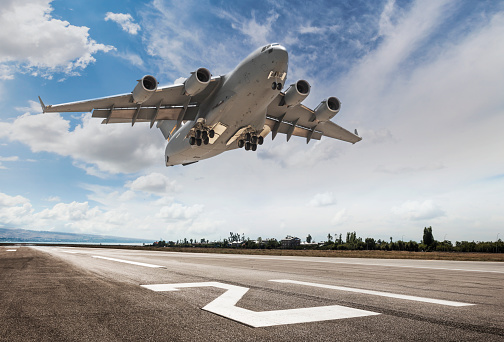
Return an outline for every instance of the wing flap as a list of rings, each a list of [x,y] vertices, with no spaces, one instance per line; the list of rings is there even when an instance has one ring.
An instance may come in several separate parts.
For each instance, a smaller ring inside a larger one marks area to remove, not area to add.
[[[363,139],[362,138],[330,121],[323,122],[310,121],[314,115],[314,111],[303,105],[299,105],[291,107],[281,105],[284,94],[280,93],[267,108],[267,118],[266,123],[272,130],[274,137],[277,132],[287,134],[288,139],[293,135],[307,138],[308,143],[311,139],[320,140],[322,136],[326,136],[348,142],[355,143]]]

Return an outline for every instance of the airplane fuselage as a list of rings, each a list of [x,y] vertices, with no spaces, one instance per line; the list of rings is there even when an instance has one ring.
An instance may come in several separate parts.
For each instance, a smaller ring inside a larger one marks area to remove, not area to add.
[[[187,121],[175,132],[169,140],[165,152],[165,160],[167,166],[190,163],[209,158],[231,149],[238,148],[238,142],[239,136],[249,132],[254,135],[263,137],[269,133],[265,124],[267,107],[279,94],[286,78],[288,66],[288,54],[284,47],[276,43],[256,50],[245,59],[232,71],[220,78],[220,83],[209,97],[200,105],[198,114],[195,121]],[[215,137],[211,139],[209,144],[191,144],[190,138],[198,127],[215,130]]]

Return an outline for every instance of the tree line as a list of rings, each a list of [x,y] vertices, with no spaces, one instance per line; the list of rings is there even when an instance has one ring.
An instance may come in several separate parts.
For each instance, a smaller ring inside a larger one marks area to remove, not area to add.
[[[438,241],[434,238],[432,227],[424,227],[422,239],[420,242],[411,240],[406,242],[401,240],[395,241],[390,236],[390,241],[379,239],[358,237],[356,232],[347,232],[345,238],[341,234],[327,235],[327,240],[319,243],[314,242],[312,237],[309,233],[305,239],[306,243],[288,247],[282,246],[281,242],[274,238],[269,238],[265,239],[258,237],[255,241],[242,234],[231,232],[229,237],[221,240],[211,242],[205,239],[185,239],[174,241],[166,241],[161,239],[153,243],[153,246],[160,247],[188,247],[221,248],[268,249],[286,248],[293,249],[336,250],[374,250],[397,251],[409,251],[413,252],[424,251],[429,252],[433,251],[454,252],[469,252],[504,253],[504,243],[501,239],[486,242],[480,241],[457,241],[453,243],[449,240]]]

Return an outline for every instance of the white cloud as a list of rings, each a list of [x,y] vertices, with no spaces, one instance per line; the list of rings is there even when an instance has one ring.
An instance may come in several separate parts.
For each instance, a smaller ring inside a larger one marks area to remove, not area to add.
[[[347,222],[348,218],[347,211],[346,209],[341,209],[332,217],[331,222],[334,225],[341,225]]]
[[[420,220],[428,220],[444,216],[446,212],[443,210],[436,204],[431,200],[426,200],[422,202],[416,201],[405,201],[402,205],[391,208],[393,213],[409,220],[419,221]]]
[[[191,206],[186,206],[182,204],[178,203],[174,203],[168,206],[163,206],[158,213],[158,217],[165,219],[196,219],[198,215],[203,212],[204,206],[199,204]]]
[[[232,28],[237,30],[249,38],[252,43],[256,46],[264,45],[270,42],[270,38],[272,35],[272,26],[279,17],[279,14],[272,10],[265,19],[260,22],[256,19],[256,15],[253,10],[249,19],[237,13],[230,13],[223,11],[219,13],[222,18],[226,18],[232,22]]]
[[[46,197],[46,201],[53,202],[59,202],[62,200],[57,196],[49,196],[47,199]]]
[[[141,26],[136,23],[134,23],[134,20],[131,14],[117,13],[107,12],[105,17],[105,21],[111,20],[111,21],[115,22],[126,32],[133,35],[136,35],[141,28],[139,27]]]
[[[0,207],[9,207],[13,206],[22,205],[29,203],[29,200],[24,197],[19,195],[15,196],[10,196],[6,194],[2,193],[0,193]]]
[[[142,191],[150,193],[163,194],[173,192],[178,190],[178,186],[174,180],[170,180],[167,176],[159,173],[151,173],[148,175],[139,177],[133,181],[127,182],[125,186],[133,190],[138,191]]]
[[[140,68],[144,66],[144,62],[140,56],[136,54],[132,53],[126,53],[114,52],[114,55],[122,59],[127,61],[131,64],[135,66]]]
[[[2,2],[2,11],[0,15],[0,47],[0,78],[5,79],[12,79],[16,72],[28,72],[35,76],[39,75],[50,78],[53,72],[62,72],[72,75],[77,73],[79,69],[83,69],[96,60],[93,55],[101,51],[106,53],[115,47],[100,44],[89,37],[88,28],[83,26],[75,26],[66,21],[51,18],[52,9],[50,0],[28,0],[24,1],[6,0]]]
[[[90,114],[82,115],[82,124],[77,126],[71,132],[69,121],[58,114],[43,114],[35,115],[25,114],[18,117],[12,123],[0,122],[0,137],[5,137],[13,141],[19,141],[29,146],[33,152],[43,151],[56,153],[63,156],[69,156],[77,160],[76,166],[83,168],[90,174],[101,177],[106,177],[102,172],[113,173],[133,173],[153,165],[163,165],[163,156],[164,140],[158,130],[149,130],[148,125],[137,125],[133,127],[126,125],[116,124],[102,125],[100,119],[92,119]],[[96,167],[87,165],[93,163]]]
[[[0,161],[4,161],[2,162],[8,161],[6,162],[14,161],[18,161],[19,159],[19,157],[18,156],[4,157],[0,156]]]
[[[335,204],[335,200],[332,192],[326,192],[322,193],[319,193],[313,196],[313,198],[308,202],[309,206],[316,207],[320,207],[327,206]]]

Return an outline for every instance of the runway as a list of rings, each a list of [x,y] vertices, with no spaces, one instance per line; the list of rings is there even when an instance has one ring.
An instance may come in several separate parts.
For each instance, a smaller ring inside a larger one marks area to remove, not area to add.
[[[0,247],[0,341],[284,341],[440,341],[504,341],[504,263],[299,257],[231,255],[91,248],[37,247],[10,247]]]

